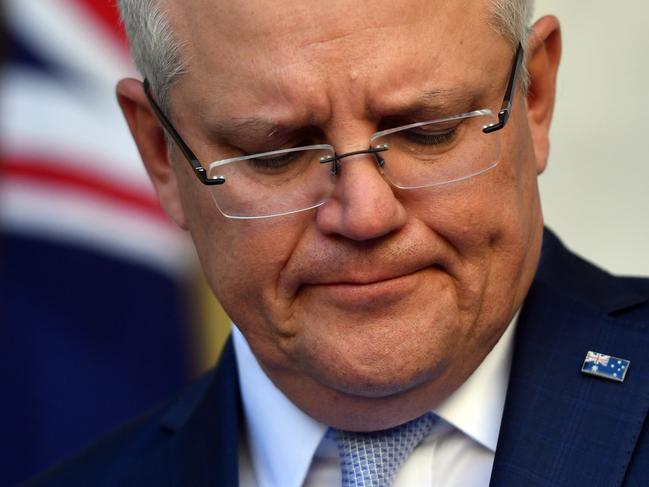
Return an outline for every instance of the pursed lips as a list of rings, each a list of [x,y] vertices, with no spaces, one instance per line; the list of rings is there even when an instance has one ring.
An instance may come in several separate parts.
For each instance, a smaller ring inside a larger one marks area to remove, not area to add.
[[[381,273],[361,273],[344,277],[333,277],[330,279],[319,280],[314,282],[305,282],[304,285],[338,285],[361,286],[371,285],[400,278],[414,273],[427,267],[418,268],[411,270],[405,270],[395,273],[389,273],[385,272]]]
[[[309,293],[318,288],[345,288],[349,290],[353,288],[385,287],[398,281],[409,281],[408,277],[414,277],[423,271],[452,274],[457,265],[456,253],[453,248],[427,228],[413,220],[397,234],[370,242],[351,242],[344,239],[322,238],[305,239],[305,246],[297,249],[284,265],[279,274],[275,295],[292,302],[305,292]]]
[[[378,264],[372,269],[366,268],[362,270],[356,269],[341,272],[323,271],[320,275],[312,270],[306,275],[299,276],[300,278],[293,295],[305,293],[312,295],[319,295],[334,304],[342,304],[357,305],[373,302],[378,299],[388,300],[401,299],[413,290],[425,270],[439,269],[439,265],[432,262],[411,261],[406,263],[392,264]]]
[[[394,303],[403,302],[412,296],[424,276],[425,268],[406,273],[383,275],[374,275],[369,278],[345,280],[306,285],[302,290],[306,295],[333,306],[341,308],[349,308],[357,310],[368,307],[372,309],[383,308]]]
[[[439,267],[428,255],[427,258],[415,259],[399,259],[391,262],[384,259],[378,259],[374,262],[365,262],[361,264],[353,262],[346,263],[338,263],[334,266],[324,266],[320,263],[317,267],[307,268],[297,274],[296,278],[300,281],[300,285],[330,285],[334,284],[367,285],[398,278],[432,267]]]

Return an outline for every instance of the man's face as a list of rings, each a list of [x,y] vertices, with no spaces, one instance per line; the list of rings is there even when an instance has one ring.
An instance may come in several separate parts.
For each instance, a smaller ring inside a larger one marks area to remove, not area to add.
[[[432,189],[395,190],[382,178],[371,156],[343,159],[334,195],[318,209],[271,219],[246,221],[228,220],[219,213],[206,187],[200,184],[178,152],[173,154],[183,211],[209,282],[231,318],[239,326],[268,376],[300,407],[324,423],[365,430],[405,421],[440,402],[464,381],[496,343],[525,296],[538,261],[542,224],[536,181],[537,171],[523,97],[518,91],[511,120],[502,132],[502,157],[497,168],[468,180]],[[370,135],[377,130],[414,121],[403,115],[423,102],[438,110],[459,113],[484,108],[499,111],[514,54],[513,46],[489,26],[488,1],[436,1],[320,2],[276,1],[217,2],[204,0],[175,3],[169,14],[178,37],[185,42],[182,53],[189,70],[171,91],[171,118],[204,165],[236,149],[249,153],[314,143],[331,143],[339,153],[367,148]],[[239,123],[254,117],[256,123]]]

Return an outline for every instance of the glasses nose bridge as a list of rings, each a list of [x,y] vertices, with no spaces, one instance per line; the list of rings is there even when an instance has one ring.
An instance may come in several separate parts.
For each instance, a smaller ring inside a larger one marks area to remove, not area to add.
[[[377,165],[382,168],[384,164],[384,160],[380,153],[387,151],[389,148],[387,144],[381,144],[374,147],[370,145],[367,149],[351,151],[340,154],[334,154],[334,155],[321,158],[320,163],[332,163],[332,174],[337,175],[340,170],[340,161],[343,159],[365,155],[369,155],[372,156]]]

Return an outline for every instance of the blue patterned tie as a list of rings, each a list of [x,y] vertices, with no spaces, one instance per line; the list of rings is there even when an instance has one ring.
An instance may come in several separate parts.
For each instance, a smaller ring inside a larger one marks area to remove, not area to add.
[[[437,416],[430,412],[409,422],[393,428],[381,431],[362,433],[330,429],[328,435],[337,443],[341,461],[342,473],[342,487],[389,487],[400,468],[412,451],[431,431],[437,420]]]

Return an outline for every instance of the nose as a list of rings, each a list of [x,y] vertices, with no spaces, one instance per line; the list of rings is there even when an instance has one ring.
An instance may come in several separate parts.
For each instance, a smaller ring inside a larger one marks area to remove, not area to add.
[[[374,154],[360,153],[339,161],[336,185],[331,196],[317,211],[316,224],[323,233],[331,235],[338,235],[357,241],[373,239],[392,233],[405,225],[407,218],[406,209],[396,196],[387,180],[383,178]]]

